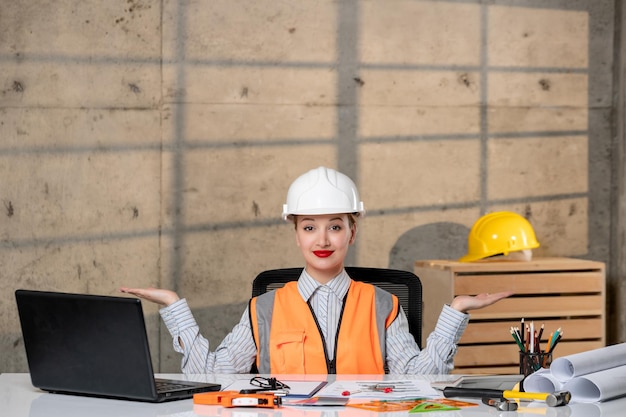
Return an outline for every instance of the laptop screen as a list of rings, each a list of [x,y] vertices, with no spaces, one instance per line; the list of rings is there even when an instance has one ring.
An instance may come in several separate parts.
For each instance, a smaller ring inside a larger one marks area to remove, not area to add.
[[[131,298],[18,290],[16,297],[29,368],[33,385],[42,389],[55,392],[81,393],[91,395],[144,399],[157,397],[153,371],[141,304],[139,300]]]

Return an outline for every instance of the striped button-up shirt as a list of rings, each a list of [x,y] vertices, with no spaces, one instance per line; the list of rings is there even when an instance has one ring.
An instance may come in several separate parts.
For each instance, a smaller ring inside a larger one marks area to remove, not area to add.
[[[185,374],[210,373],[249,373],[257,353],[250,324],[248,308],[243,314],[240,321],[224,339],[214,352],[211,352],[208,340],[201,335],[197,324],[185,299],[159,310],[164,322],[173,338],[175,351],[183,353],[181,369]],[[445,305],[434,330],[428,337],[426,347],[420,351],[408,329],[408,322],[402,309],[397,317],[388,328],[386,334],[386,362],[390,373],[399,374],[448,374],[453,367],[453,358],[457,349],[457,344],[469,320],[469,316]],[[321,329],[330,356],[334,354],[336,334],[342,308],[343,300],[350,286],[350,279],[345,271],[325,285],[318,283],[304,271],[298,281],[298,289],[304,300],[310,303]]]

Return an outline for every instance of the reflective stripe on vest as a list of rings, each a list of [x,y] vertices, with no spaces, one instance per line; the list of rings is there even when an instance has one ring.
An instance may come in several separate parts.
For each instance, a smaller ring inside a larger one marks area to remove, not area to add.
[[[266,293],[252,299],[250,303],[250,314],[252,330],[257,348],[257,366],[260,373],[283,374],[325,374],[329,372],[323,339],[308,305],[302,298],[297,288],[297,282],[290,282],[280,289]],[[341,319],[336,346],[336,373],[347,374],[384,374],[385,342],[385,330],[398,314],[398,302],[397,297],[375,286],[361,282],[352,281],[348,293]]]

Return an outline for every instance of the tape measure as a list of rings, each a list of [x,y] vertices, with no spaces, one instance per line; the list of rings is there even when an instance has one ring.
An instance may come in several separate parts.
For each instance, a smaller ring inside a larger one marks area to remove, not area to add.
[[[242,394],[238,391],[221,391],[219,392],[210,392],[194,394],[193,399],[194,404],[203,405],[220,405],[224,407],[252,407],[275,408],[282,406],[282,401],[281,397],[276,396],[272,393],[260,393]]]

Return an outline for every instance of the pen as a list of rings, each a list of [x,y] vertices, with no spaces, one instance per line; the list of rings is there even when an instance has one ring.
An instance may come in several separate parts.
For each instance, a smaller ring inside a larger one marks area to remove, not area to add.
[[[243,389],[238,392],[241,394],[255,394],[259,393],[264,394],[273,394],[277,396],[284,396],[289,394],[289,391],[284,389],[259,388],[255,388],[257,389]]]

